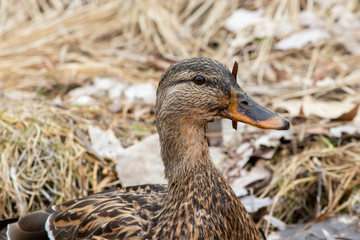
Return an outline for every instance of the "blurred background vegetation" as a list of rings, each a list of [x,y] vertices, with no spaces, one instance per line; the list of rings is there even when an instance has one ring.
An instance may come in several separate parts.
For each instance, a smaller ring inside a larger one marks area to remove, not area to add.
[[[250,183],[247,189],[253,189],[255,196],[272,199],[272,203],[256,212],[254,216],[260,226],[268,226],[263,215],[272,216],[287,223],[304,223],[315,219],[322,220],[344,213],[360,216],[360,115],[358,111],[360,100],[360,5],[358,0],[337,1],[333,0],[257,0],[253,1],[179,0],[170,1],[150,0],[99,1],[95,0],[1,0],[0,7],[0,218],[14,217],[68,200],[122,185],[116,170],[116,156],[98,154],[93,148],[89,128],[95,126],[112,131],[123,147],[131,146],[156,131],[154,125],[154,90],[164,70],[173,63],[184,58],[200,56],[217,59],[231,68],[234,60],[239,62],[239,82],[246,91],[264,105],[288,118],[292,123],[292,130],[285,136],[268,135],[267,142],[255,144],[265,131],[245,128],[238,135],[243,135],[242,139],[222,144],[221,149],[226,156],[222,171],[232,184],[240,177],[242,168],[249,172],[261,163],[269,176]],[[236,150],[245,143],[249,143],[252,150],[245,167],[237,164],[245,153]],[[224,130],[217,135],[224,135]]]

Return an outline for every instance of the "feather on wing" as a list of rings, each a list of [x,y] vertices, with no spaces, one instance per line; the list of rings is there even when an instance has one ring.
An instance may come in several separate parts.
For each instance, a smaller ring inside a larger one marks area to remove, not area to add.
[[[141,233],[148,228],[148,223],[151,218],[158,213],[162,205],[164,197],[168,194],[166,185],[141,185],[103,192],[80,199],[69,201],[52,207],[44,211],[39,211],[20,218],[18,222],[10,224],[8,230],[8,236],[12,239],[20,240],[31,239],[98,239],[138,239]]]

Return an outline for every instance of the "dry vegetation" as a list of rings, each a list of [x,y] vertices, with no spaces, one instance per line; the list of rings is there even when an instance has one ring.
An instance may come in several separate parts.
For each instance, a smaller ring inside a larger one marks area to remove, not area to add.
[[[331,29],[338,21],[331,13],[336,1],[331,1],[325,8],[317,1],[285,0],[265,1],[226,1],[206,0],[188,1],[183,0],[167,1],[153,0],[139,1],[53,0],[13,1],[0,1],[0,204],[0,219],[21,215],[69,199],[83,196],[111,187],[121,185],[116,176],[113,160],[99,157],[92,151],[87,132],[90,124],[112,129],[125,147],[155,131],[153,124],[154,117],[151,111],[135,118],[133,105],[125,105],[115,113],[108,110],[111,100],[103,96],[95,96],[98,102],[89,106],[77,106],[72,104],[69,95],[72,90],[90,83],[95,76],[105,76],[126,83],[151,82],[155,86],[166,66],[180,59],[196,56],[211,57],[220,60],[230,67],[234,59],[240,62],[240,76],[245,87],[251,95],[256,96],[271,108],[279,110],[292,121],[293,137],[290,141],[284,141],[271,161],[266,164],[273,171],[272,180],[256,193],[274,198],[274,204],[265,211],[287,222],[305,222],[315,219],[323,219],[345,212],[356,213],[352,207],[360,202],[360,133],[349,133],[337,138],[331,134],[331,128],[343,125],[355,125],[360,118],[357,111],[360,103],[360,56],[353,52],[333,34],[327,39],[310,44],[299,49],[277,50],[274,46],[281,39],[287,37],[273,34],[263,38],[254,36],[252,27],[238,33],[233,33],[224,28],[225,21],[236,9],[243,8],[250,10],[265,8],[264,15],[273,20],[275,29],[282,16],[289,14],[289,22],[298,23],[302,9],[312,10],[320,18],[325,19],[325,29]],[[327,109],[344,109],[337,115],[327,117],[326,113],[314,116],[317,110],[311,108],[319,103],[325,104]],[[342,6],[359,18],[360,10],[357,0],[342,1]],[[328,77],[334,80],[333,84],[324,86],[316,84]],[[245,44],[239,44],[244,39],[248,39]]]

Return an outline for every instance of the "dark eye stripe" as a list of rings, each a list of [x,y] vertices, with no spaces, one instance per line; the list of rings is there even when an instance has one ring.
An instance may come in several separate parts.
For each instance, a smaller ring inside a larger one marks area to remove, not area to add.
[[[180,84],[192,82],[192,80],[186,80],[188,79],[184,80],[180,80],[173,82],[171,82],[165,85],[165,87],[169,87],[174,86]]]

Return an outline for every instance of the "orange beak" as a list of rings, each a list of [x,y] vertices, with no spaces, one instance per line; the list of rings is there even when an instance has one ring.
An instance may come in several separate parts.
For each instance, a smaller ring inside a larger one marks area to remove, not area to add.
[[[230,103],[227,109],[223,110],[220,114],[222,117],[231,119],[233,122],[233,126],[236,130],[237,122],[241,122],[260,128],[267,129],[286,130],[290,128],[290,123],[286,120],[280,117],[274,113],[264,108],[258,104],[252,99],[243,93],[238,91],[231,87],[231,98]]]

